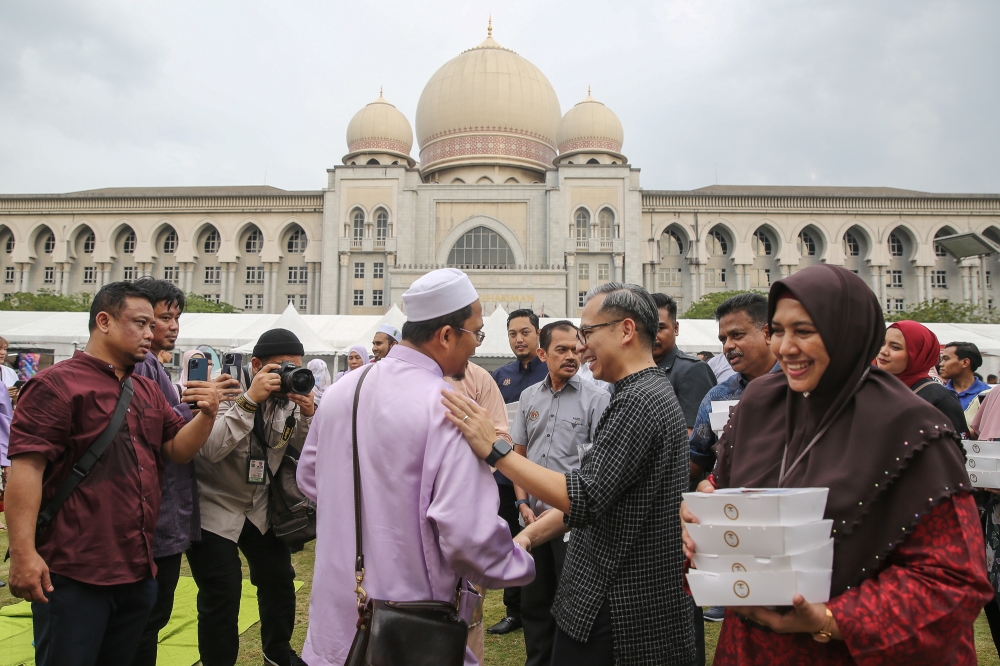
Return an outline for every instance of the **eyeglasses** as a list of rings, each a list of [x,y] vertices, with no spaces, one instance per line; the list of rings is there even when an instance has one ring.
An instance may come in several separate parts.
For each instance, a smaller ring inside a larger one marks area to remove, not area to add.
[[[459,327],[458,330],[468,333],[474,336],[477,342],[477,345],[481,345],[485,339],[486,335],[482,330],[478,331],[472,331]]]
[[[624,320],[616,320],[589,326],[581,326],[577,333],[577,338],[579,342],[585,346],[587,345],[590,334],[595,330],[600,328],[617,324],[622,322]]]

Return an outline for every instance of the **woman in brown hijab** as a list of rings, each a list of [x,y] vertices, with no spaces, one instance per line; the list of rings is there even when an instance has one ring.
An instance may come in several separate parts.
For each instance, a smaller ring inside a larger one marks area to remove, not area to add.
[[[993,595],[985,573],[982,533],[962,457],[950,420],[888,373],[871,366],[885,335],[885,324],[876,297],[859,277],[840,267],[815,264],[773,284],[770,293],[771,346],[784,372],[761,377],[750,384],[719,442],[719,460],[713,476],[701,489],[720,487],[829,487],[825,518],[833,519],[834,559],[830,602],[810,603],[797,594],[793,607],[782,612],[759,608],[728,608],[716,652],[715,664],[976,664],[972,622]],[[694,546],[685,533],[685,549],[689,555]],[[689,522],[694,518],[682,507],[682,517]]]

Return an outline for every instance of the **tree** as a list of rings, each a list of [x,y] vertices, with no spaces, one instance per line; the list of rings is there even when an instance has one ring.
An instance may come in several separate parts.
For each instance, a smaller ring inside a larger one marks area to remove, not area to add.
[[[45,289],[40,289],[37,293],[23,292],[14,293],[0,301],[0,311],[59,311],[86,312],[90,310],[92,296],[88,293],[78,293],[65,296],[53,290]]]
[[[202,313],[232,313],[241,312],[243,311],[225,302],[216,303],[201,296],[189,292],[185,297],[185,312]]]
[[[748,292],[737,290],[729,290],[729,291],[706,293],[699,299],[691,304],[687,311],[682,316],[687,319],[715,319],[715,309],[726,300],[734,296]],[[762,293],[766,296],[766,292],[757,292]]]
[[[886,313],[886,320],[890,322],[905,320],[910,320],[927,323],[988,323],[993,324],[1000,323],[1000,315],[994,310],[990,310],[968,303],[951,301],[944,299],[935,298],[930,301],[925,301],[911,305],[905,311]]]

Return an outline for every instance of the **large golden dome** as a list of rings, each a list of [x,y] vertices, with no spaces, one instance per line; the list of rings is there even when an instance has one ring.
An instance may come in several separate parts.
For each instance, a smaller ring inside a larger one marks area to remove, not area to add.
[[[412,129],[405,115],[385,100],[380,90],[379,98],[367,105],[355,114],[348,126],[346,134],[349,153],[344,159],[345,165],[352,156],[375,153],[392,155],[405,158],[412,163],[409,157],[413,139]]]
[[[542,72],[530,62],[494,41],[491,30],[486,40],[443,65],[430,79],[420,97],[416,114],[416,130],[420,151],[421,170],[425,173],[458,166],[493,164],[516,166],[541,171],[552,167],[556,152],[556,135],[561,116],[559,101],[552,86]]]

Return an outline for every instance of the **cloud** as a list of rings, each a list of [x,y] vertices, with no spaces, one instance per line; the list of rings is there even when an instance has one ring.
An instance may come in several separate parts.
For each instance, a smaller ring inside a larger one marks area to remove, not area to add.
[[[990,32],[1000,19],[1000,4],[985,2],[842,2],[815,5],[789,1],[602,3],[591,1],[505,4],[447,1],[426,5],[389,0],[380,3],[181,1],[172,3],[66,0],[4,4],[0,19],[0,181],[7,192],[64,191],[110,186],[254,184],[264,182],[293,190],[324,187],[326,172],[346,151],[343,134],[352,115],[385,88],[385,96],[412,121],[422,87],[440,65],[485,38],[485,18],[493,10],[495,39],[538,65],[555,87],[564,112],[585,96],[587,86],[623,120],[626,153],[649,189],[686,189],[720,183],[895,186],[932,191],[996,191],[1000,168],[995,158],[1000,132],[995,116],[1000,103],[1000,45]]]

